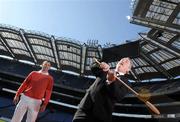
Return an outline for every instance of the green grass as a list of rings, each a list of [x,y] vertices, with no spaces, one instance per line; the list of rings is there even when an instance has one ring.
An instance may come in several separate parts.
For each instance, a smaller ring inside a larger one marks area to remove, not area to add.
[[[0,119],[0,122],[7,122],[7,121]]]

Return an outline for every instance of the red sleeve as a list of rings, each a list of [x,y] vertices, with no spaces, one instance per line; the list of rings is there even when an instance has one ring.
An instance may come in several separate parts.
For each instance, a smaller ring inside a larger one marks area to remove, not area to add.
[[[45,96],[44,105],[47,105],[50,99],[53,87],[54,82],[52,76],[49,81],[49,83],[46,89]]]
[[[26,78],[18,89],[16,95],[17,96],[18,96],[27,88],[28,84],[32,77],[33,72],[31,72]]]

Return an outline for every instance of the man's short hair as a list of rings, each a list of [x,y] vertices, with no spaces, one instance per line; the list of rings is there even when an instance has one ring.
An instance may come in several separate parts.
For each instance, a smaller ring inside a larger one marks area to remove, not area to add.
[[[42,62],[42,66],[43,65],[47,63],[50,64],[51,67],[51,63],[50,62],[45,60],[45,61]]]

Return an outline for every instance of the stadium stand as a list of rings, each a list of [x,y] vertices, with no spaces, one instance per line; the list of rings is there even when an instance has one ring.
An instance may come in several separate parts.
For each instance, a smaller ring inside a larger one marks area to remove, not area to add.
[[[20,28],[4,25],[0,25],[0,95],[0,121],[10,121],[15,107],[12,103],[13,97],[17,89],[24,79],[31,71],[40,69],[40,65],[44,59],[50,61],[53,67],[50,71],[50,73],[54,78],[55,82],[51,100],[47,110],[39,115],[37,121],[40,122],[70,122],[79,102],[82,98],[86,90],[94,81],[94,77],[91,76],[90,65],[93,61],[93,58],[108,62],[113,69],[117,61],[124,56],[130,56],[133,62],[133,74],[127,75],[132,82],[133,89],[142,94],[148,95],[149,101],[155,105],[160,110],[161,114],[159,115],[155,115],[140,101],[130,91],[128,94],[121,102],[116,103],[114,112],[113,113],[113,121],[121,121],[126,122],[130,121],[137,122],[180,122],[180,85],[179,81],[180,75],[179,69],[180,69],[180,0],[132,0],[132,12],[133,14],[130,20],[131,23],[145,26],[150,28],[148,32],[140,32],[139,34],[140,38],[135,41],[120,45],[116,45],[111,47],[106,48],[96,44],[82,44],[78,41],[73,39],[56,37],[52,35],[26,30]],[[128,52],[130,53],[118,54],[115,52],[123,52]],[[116,57],[111,58],[112,54]]]

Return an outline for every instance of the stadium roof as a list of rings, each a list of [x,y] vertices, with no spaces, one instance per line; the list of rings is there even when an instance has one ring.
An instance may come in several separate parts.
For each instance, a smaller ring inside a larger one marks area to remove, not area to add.
[[[102,57],[102,53],[106,51],[111,53],[105,53],[103,54],[106,58],[107,62],[112,66],[110,67],[115,67],[116,63],[119,59],[122,54],[122,57],[127,56],[131,56],[134,65],[133,70],[136,76],[141,80],[151,79],[156,78],[173,78],[180,75],[178,71],[180,62],[179,55],[179,47],[175,44],[178,43],[179,45],[179,37],[175,34],[168,38],[165,42],[170,42],[166,45],[159,42],[162,40],[155,41],[150,37],[160,32],[154,29],[153,29],[147,34],[141,32],[142,39],[140,39],[135,42],[133,42],[122,45],[109,48],[102,48],[101,46],[81,44],[70,39],[62,38],[56,38],[56,37],[38,33],[26,31],[22,29],[14,28],[1,25],[0,28],[0,55],[3,55],[11,57],[16,60],[23,60],[30,61],[37,65],[41,64],[43,60],[47,60],[51,62],[53,67],[57,68],[59,70],[66,70],[75,72],[81,75],[91,75],[90,69],[89,65],[93,62],[93,58],[101,59]],[[114,58],[114,60],[110,57],[118,53],[116,52],[124,52],[120,54],[118,58]],[[166,34],[172,34],[168,32],[163,32],[162,35]],[[157,38],[162,38],[163,42],[163,36]],[[131,76],[130,77],[131,79],[135,79]],[[132,52],[136,50],[136,53]]]
[[[36,65],[40,65],[44,60],[50,61],[53,67],[58,69],[59,70],[67,70],[72,71],[78,73],[82,75],[88,75],[90,74],[90,70],[89,66],[92,62],[93,57],[100,59],[102,54],[100,54],[101,50],[100,46],[81,44],[78,42],[74,40],[66,38],[59,38],[46,34],[29,31],[26,31],[22,29],[3,25],[1,25],[0,28],[0,55],[4,55],[10,57],[11,57],[16,60],[23,60],[32,62]]]
[[[149,27],[151,28],[149,32],[147,33],[139,33],[140,37],[141,37],[140,42],[140,55],[139,57],[148,63],[151,68],[151,70],[155,70],[152,72],[158,72],[155,74],[159,74],[159,76],[165,76],[165,78],[170,79],[180,75],[179,71],[180,67],[180,0],[133,0],[133,15],[131,19],[131,23]],[[146,67],[140,67],[139,69],[137,68],[138,72],[148,72],[147,69],[143,69]]]
[[[133,16],[131,19],[131,23],[137,24],[164,31],[166,31],[176,34],[174,33],[179,34],[180,32],[180,0],[133,0]]]

